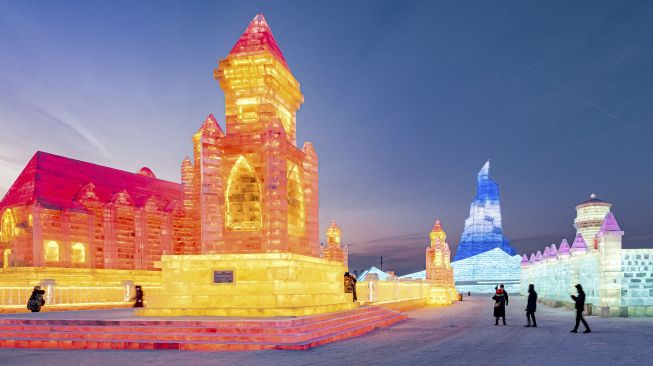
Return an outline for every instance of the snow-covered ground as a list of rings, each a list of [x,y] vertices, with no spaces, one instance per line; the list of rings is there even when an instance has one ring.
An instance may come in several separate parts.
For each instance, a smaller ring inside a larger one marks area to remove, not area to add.
[[[592,330],[591,334],[569,333],[574,323],[574,312],[567,310],[550,308],[539,304],[537,314],[538,328],[525,328],[525,298],[513,297],[507,313],[508,326],[494,326],[492,302],[488,296],[474,296],[450,307],[418,309],[409,313],[410,319],[393,327],[382,329],[361,337],[304,351],[223,352],[216,353],[167,351],[72,351],[21,349],[0,349],[0,365],[19,365],[40,364],[49,366],[100,365],[120,366],[137,364],[150,366],[161,365],[281,365],[285,366],[314,365],[337,365],[348,366],[371,365],[548,365],[653,365],[653,318],[614,318],[586,317]]]

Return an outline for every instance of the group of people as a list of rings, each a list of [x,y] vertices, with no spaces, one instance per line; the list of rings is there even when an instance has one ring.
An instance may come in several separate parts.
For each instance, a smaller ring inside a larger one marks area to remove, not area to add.
[[[492,298],[495,301],[494,308],[495,325],[499,325],[500,318],[504,326],[506,325],[506,308],[509,304],[509,296],[503,284],[495,287],[495,293]],[[578,294],[570,296],[575,301],[576,319],[575,326],[571,333],[577,333],[581,321],[586,329],[583,333],[591,333],[590,328],[583,316],[586,295],[581,285],[577,283],[576,287]],[[525,309],[526,313],[527,323],[524,327],[537,327],[535,315],[537,304],[537,294],[533,284],[529,284],[527,304]],[[35,286],[27,304],[27,309],[33,312],[40,312],[41,307],[45,305],[45,290],[42,290],[40,286]],[[356,288],[356,277],[348,272],[344,273],[344,287],[345,293],[352,293],[354,302],[357,301]],[[135,300],[134,307],[144,307],[143,299],[144,293],[141,286],[137,285],[135,288],[135,297],[131,300]]]
[[[507,292],[506,292],[503,284],[502,284],[495,288],[495,293],[492,298],[495,301],[494,306],[495,325],[499,325],[499,320],[502,319],[503,325],[506,325],[505,313],[506,307],[509,303],[509,297]],[[590,333],[591,331],[587,323],[583,317],[583,312],[585,305],[585,300],[586,296],[581,285],[577,283],[576,287],[578,294],[570,296],[575,303],[576,317],[575,326],[571,333],[577,333],[581,321],[586,329],[583,333]],[[537,327],[537,324],[535,316],[537,300],[537,292],[536,292],[533,284],[529,284],[528,293],[527,305],[525,310],[526,312],[527,323],[524,327]]]

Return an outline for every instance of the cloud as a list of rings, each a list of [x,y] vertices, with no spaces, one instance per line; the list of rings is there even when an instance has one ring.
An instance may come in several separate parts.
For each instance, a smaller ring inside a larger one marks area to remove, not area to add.
[[[97,137],[83,124],[78,121],[75,117],[68,115],[68,112],[59,105],[46,106],[41,103],[34,102],[34,100],[54,100],[45,96],[39,96],[38,90],[43,90],[30,83],[27,88],[35,91],[32,93],[24,89],[22,94],[33,94],[33,98],[29,98],[18,93],[18,87],[11,91],[8,85],[4,90],[0,88],[0,95],[2,95],[0,102],[0,107],[3,106],[5,111],[11,113],[4,116],[7,121],[12,120],[12,126],[5,126],[5,128],[28,130],[43,127],[35,127],[43,123],[47,129],[47,133],[48,137],[61,132],[60,125],[74,133],[105,158],[109,159],[113,159],[111,154],[101,140]]]
[[[113,159],[112,155],[109,152],[101,141],[85,127],[77,122],[74,118],[60,118],[49,112],[35,105],[33,105],[34,110],[46,116],[51,120],[57,123],[67,127],[85,140],[89,144],[95,148],[103,156],[108,159]]]

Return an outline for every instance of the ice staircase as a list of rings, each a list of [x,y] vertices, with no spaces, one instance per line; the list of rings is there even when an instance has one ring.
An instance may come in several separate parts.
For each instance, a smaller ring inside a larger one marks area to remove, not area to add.
[[[64,320],[54,319],[0,318],[0,348],[84,349],[179,350],[220,351],[259,350],[305,350],[328,343],[362,335],[381,327],[386,327],[406,319],[406,315],[394,310],[371,306],[367,306],[348,311],[285,319],[248,319],[244,318],[217,320],[171,320],[167,318],[123,320]]]

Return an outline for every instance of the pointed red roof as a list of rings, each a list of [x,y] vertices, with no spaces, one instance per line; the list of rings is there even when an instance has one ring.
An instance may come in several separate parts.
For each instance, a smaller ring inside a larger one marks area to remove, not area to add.
[[[443,228],[442,227],[439,219],[437,219],[434,224],[433,229],[432,227],[432,232],[443,232]]]
[[[240,54],[257,53],[266,50],[273,54],[286,68],[289,68],[283,55],[279,47],[265,18],[262,14],[257,14],[249,24],[247,28],[232,49],[229,54]]]
[[[86,211],[85,207],[76,199],[83,189],[92,189],[98,200],[103,203],[111,202],[114,196],[121,192],[126,192],[137,207],[143,207],[148,199],[154,196],[163,201],[171,202],[181,199],[181,184],[158,179],[152,175],[133,173],[38,151],[32,158],[14,183],[0,202],[0,210],[6,207],[25,206],[38,203],[44,207],[52,209],[68,209]]]
[[[217,120],[213,114],[209,114],[198,131],[199,132],[203,132],[216,133],[220,136],[224,136],[224,133],[222,129],[219,125],[217,121]]]

